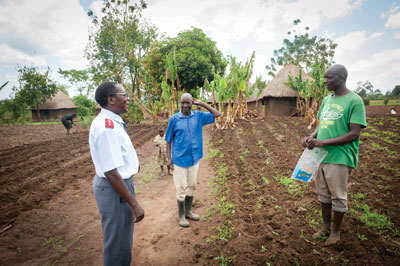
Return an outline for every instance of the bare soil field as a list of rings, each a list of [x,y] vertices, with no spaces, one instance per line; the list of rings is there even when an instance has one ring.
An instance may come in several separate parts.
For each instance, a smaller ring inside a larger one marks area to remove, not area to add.
[[[349,180],[349,204],[350,212],[345,215],[340,243],[331,247],[324,247],[324,241],[312,239],[312,235],[322,224],[319,204],[313,182],[309,183],[290,179],[294,167],[303,150],[300,144],[303,137],[311,133],[304,125],[300,117],[270,117],[257,121],[241,122],[235,130],[214,131],[212,137],[211,152],[216,175],[214,179],[215,194],[220,198],[214,209],[219,220],[220,224],[202,248],[202,255],[206,258],[214,257],[219,264],[250,265],[400,265],[400,200],[398,192],[400,188],[400,123],[399,116],[389,115],[389,107],[383,106],[367,107],[368,127],[362,132],[359,165],[358,169],[353,171]]]
[[[192,222],[190,228],[181,228],[177,225],[175,193],[171,176],[160,176],[158,167],[155,163],[152,141],[157,132],[157,125],[128,125],[128,132],[138,153],[143,170],[134,179],[138,199],[146,211],[146,218],[135,226],[133,257],[135,265],[336,265],[400,265],[400,202],[399,198],[400,180],[400,117],[391,115],[387,106],[367,107],[368,127],[362,131],[359,167],[352,172],[349,183],[349,210],[344,219],[341,242],[332,247],[323,247],[323,240],[314,240],[311,236],[321,224],[319,205],[313,184],[288,179],[302,151],[300,139],[310,133],[299,117],[273,117],[240,122],[236,129],[219,131],[205,128],[205,157],[201,162],[198,180],[199,186],[194,208],[202,217],[201,222]],[[45,126],[0,126],[0,265],[101,265],[102,242],[100,219],[91,189],[91,183],[94,173],[88,145],[88,130],[79,128],[71,135],[67,135],[62,125]]]

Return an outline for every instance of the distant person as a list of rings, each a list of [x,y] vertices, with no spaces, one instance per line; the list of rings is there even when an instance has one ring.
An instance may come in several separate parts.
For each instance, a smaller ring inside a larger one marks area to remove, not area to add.
[[[347,71],[344,66],[337,64],[327,69],[324,76],[326,87],[334,93],[325,97],[320,108],[317,116],[320,121],[318,128],[308,137],[304,137],[302,145],[310,149],[317,147],[323,147],[329,152],[318,169],[315,180],[317,190],[321,204],[323,223],[322,229],[313,235],[314,238],[322,237],[330,233],[329,237],[324,244],[328,246],[334,244],[340,240],[340,228],[344,214],[348,211],[347,198],[347,183],[350,172],[357,167],[358,160],[359,138],[361,129],[366,127],[366,117],[364,104],[361,98],[355,93],[346,88]],[[332,209],[334,214],[333,220],[333,224],[331,225]]]
[[[92,122],[89,135],[89,143],[91,155],[95,168],[96,174],[93,181],[92,187],[99,211],[101,215],[101,219],[103,236],[103,264],[106,266],[126,266],[131,265],[131,259],[133,239],[134,223],[140,222],[144,217],[144,211],[136,199],[132,180],[132,176],[138,173],[140,168],[137,154],[127,133],[125,124],[120,115],[128,111],[129,97],[121,85],[114,82],[104,82],[96,89],[95,98],[102,108],[100,112]]]
[[[73,120],[76,116],[75,112],[74,114],[70,114],[64,115],[61,119],[62,122],[64,126],[67,130],[67,134],[71,133],[70,132],[71,127],[72,129],[72,125],[76,125],[75,126],[77,125],[73,123]]]
[[[199,215],[193,213],[191,209],[196,188],[196,180],[199,167],[199,161],[203,156],[203,140],[202,129],[204,125],[214,123],[216,117],[221,116],[217,110],[194,98],[188,93],[184,93],[180,99],[181,107],[181,111],[173,115],[169,120],[168,126],[165,138],[167,142],[167,152],[168,160],[167,165],[170,166],[173,164],[174,171],[173,176],[178,206],[178,217],[179,225],[188,228],[189,224],[186,218],[196,221],[200,220]],[[193,103],[206,109],[211,113],[200,111],[191,111]]]
[[[155,138],[153,142],[156,145],[157,149],[157,155],[156,160],[157,158],[157,163],[160,167],[161,171],[161,176],[164,176],[164,170],[163,166],[166,165],[168,171],[168,175],[172,175],[170,173],[170,165],[167,165],[167,143],[164,138],[164,127],[160,126],[158,130],[158,134]]]

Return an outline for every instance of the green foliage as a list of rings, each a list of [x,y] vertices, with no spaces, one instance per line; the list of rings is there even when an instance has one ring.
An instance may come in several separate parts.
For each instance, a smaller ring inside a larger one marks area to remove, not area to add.
[[[370,104],[370,99],[366,98],[363,98],[363,101],[365,106],[369,106]]]
[[[87,70],[77,70],[73,69],[67,70],[63,70],[59,68],[58,73],[62,75],[64,78],[68,80],[70,84],[76,88],[78,90],[79,94],[86,95],[84,96],[89,97],[90,91],[91,93],[94,89],[94,85],[88,81],[92,79],[90,79],[90,72]]]
[[[95,103],[89,99],[85,96],[81,94],[72,98],[77,107],[77,115],[79,116],[83,116],[94,115],[95,113]]]
[[[395,88],[394,87],[390,94],[390,96],[395,97],[396,97],[400,96],[400,85],[396,85]]]
[[[311,37],[308,33],[297,35],[295,30],[288,32],[288,36],[294,34],[293,40],[284,39],[282,48],[274,50],[270,65],[266,66],[269,75],[274,76],[278,66],[284,66],[291,64],[298,66],[307,73],[313,66],[316,57],[320,61],[325,61],[329,65],[333,63],[333,59],[337,45],[331,39],[314,36]],[[293,22],[295,26],[299,25],[301,21],[298,19]],[[304,30],[309,31],[308,26]]]
[[[387,105],[389,101],[389,98],[385,97],[384,100],[384,105]]]
[[[226,66],[222,53],[217,48],[216,43],[206,36],[206,34],[199,28],[192,27],[190,30],[182,31],[174,38],[165,38],[153,44],[151,49],[147,54],[144,63],[146,69],[153,78],[161,84],[165,72],[168,67],[167,54],[175,48],[176,52],[177,71],[179,76],[181,87],[187,92],[191,92],[203,85],[205,79],[210,81],[214,80],[214,70],[224,71]],[[198,97],[198,95],[193,96]]]
[[[156,36],[156,28],[148,22],[143,19],[141,13],[147,7],[145,2],[135,3],[129,0],[123,1],[113,1],[104,1],[104,5],[102,9],[102,18],[100,22],[91,10],[87,13],[92,19],[94,28],[89,37],[89,42],[86,48],[85,55],[89,62],[90,66],[89,70],[93,77],[95,83],[100,83],[106,80],[112,80],[122,84],[129,82],[132,86],[132,92],[137,91],[140,100],[140,76],[143,71],[141,61]]]
[[[58,89],[56,83],[49,77],[50,73],[50,69],[48,68],[42,72],[38,67],[30,66],[24,66],[22,67],[18,67],[18,76],[19,86],[12,89],[15,94],[15,99],[14,97],[15,104],[19,104],[25,107],[29,106],[36,109],[39,105],[44,103],[48,99],[52,97],[56,94]]]
[[[27,106],[22,104],[21,104],[14,99],[8,99],[4,100],[0,100],[0,123],[3,124],[13,124],[18,123],[16,124],[24,123],[28,122],[31,118],[31,112],[27,110],[26,111]]]
[[[386,233],[388,231],[392,231],[394,232],[393,228],[393,224],[390,220],[390,218],[382,214],[377,213],[371,211],[369,206],[365,203],[361,203],[357,200],[354,200],[353,204],[357,210],[361,211],[362,213],[359,219],[362,222],[370,228],[380,234]]]
[[[130,101],[128,109],[129,107],[128,113],[122,115],[124,121],[131,123],[140,123],[140,122],[144,117],[144,115],[140,107],[132,102],[131,103]]]
[[[79,125],[83,128],[90,128],[92,122],[95,117],[94,115],[92,116],[87,116],[83,117],[83,120],[79,121]]]

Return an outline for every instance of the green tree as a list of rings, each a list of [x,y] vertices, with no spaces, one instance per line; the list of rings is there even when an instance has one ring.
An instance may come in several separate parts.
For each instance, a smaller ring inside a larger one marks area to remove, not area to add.
[[[78,90],[79,94],[84,95],[88,98],[90,93],[94,90],[94,86],[92,82],[89,82],[93,79],[91,78],[90,77],[90,72],[87,70],[77,70],[73,69],[67,70],[62,70],[60,67],[57,72],[62,75],[64,78],[68,80],[70,84]]]
[[[165,71],[168,67],[167,56],[170,51],[175,50],[176,63],[180,84],[183,90],[193,93],[198,88],[203,86],[205,78],[211,82],[214,78],[215,69],[223,73],[226,67],[227,63],[222,54],[218,49],[215,42],[208,38],[204,32],[198,28],[192,27],[190,30],[182,31],[174,38],[165,38],[152,44],[152,49],[148,52],[144,61],[145,67],[149,74],[161,85]],[[176,88],[179,84],[174,84]],[[193,96],[198,97],[198,95]]]
[[[2,123],[7,123],[7,124],[15,122],[25,122],[29,117],[29,111],[27,110],[27,106],[22,104],[18,102],[14,99],[8,99],[4,100],[0,100],[0,119]]]
[[[126,88],[131,87],[130,91],[137,94],[137,99],[141,100],[141,92],[140,88],[141,78],[141,74],[143,70],[141,62],[146,53],[157,34],[155,27],[143,19],[141,14],[142,10],[146,8],[146,3],[142,0],[138,4],[128,0],[122,1],[109,0],[104,2],[104,6],[102,9],[103,16],[100,22],[91,10],[88,14],[92,19],[94,27],[93,31],[89,34],[89,42],[85,53],[90,65],[89,71],[93,74],[93,79],[97,84],[108,80],[112,80],[122,84]]]
[[[212,94],[213,104],[219,111],[222,115],[216,119],[216,125],[218,129],[233,128],[236,124],[236,120],[247,118],[251,115],[247,108],[247,97],[253,94],[254,90],[258,90],[258,95],[267,84],[259,77],[256,78],[256,82],[250,86],[249,81],[252,75],[255,56],[254,51],[251,58],[247,60],[245,64],[241,62],[237,62],[235,58],[231,56],[229,58],[229,72],[222,75],[217,70],[214,75],[214,80],[209,83],[207,79],[204,83],[204,89]]]
[[[374,91],[373,89],[374,87],[370,81],[363,82],[359,81],[358,83],[357,81],[357,87],[355,91],[360,97],[364,98],[369,97],[373,97],[374,95]]]
[[[48,67],[42,74],[38,67],[30,66],[18,67],[18,75],[19,87],[13,87],[13,91],[15,92],[15,100],[19,103],[32,107],[36,107],[38,112],[39,120],[40,116],[39,105],[44,103],[48,99],[52,97],[56,94],[57,90],[57,84],[49,77],[50,73],[50,69]]]
[[[89,99],[84,95],[81,94],[72,98],[77,107],[77,115],[81,116],[85,116],[92,115],[95,113],[95,103]]]
[[[396,85],[395,88],[394,87],[390,94],[390,96],[395,97],[400,96],[400,85]]]
[[[279,49],[273,52],[274,56],[270,60],[270,65],[265,66],[269,75],[273,77],[276,73],[279,66],[285,66],[289,64],[294,64],[307,73],[311,71],[315,62],[315,58],[317,58],[319,62],[323,62],[329,66],[333,64],[333,59],[337,45],[331,40],[327,38],[323,38],[316,36],[311,36],[307,33],[298,35],[294,29],[286,34],[290,35],[294,34],[293,40],[285,38],[283,42],[283,46]],[[294,21],[295,26],[301,23],[300,18]],[[309,31],[308,26],[304,30]]]
[[[299,67],[299,73],[297,77],[288,76],[288,84],[290,87],[298,92],[299,96],[297,99],[297,111],[300,115],[304,115],[307,124],[309,129],[310,129],[316,126],[318,122],[317,115],[320,106],[324,97],[328,94],[328,90],[324,83],[324,75],[328,67],[326,63],[322,62],[316,57],[310,73],[309,74],[314,78],[312,80],[304,79],[302,76],[302,71]]]

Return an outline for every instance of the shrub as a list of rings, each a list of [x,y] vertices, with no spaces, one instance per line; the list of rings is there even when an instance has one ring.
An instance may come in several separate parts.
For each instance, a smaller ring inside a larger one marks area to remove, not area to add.
[[[77,95],[79,96],[75,96],[73,99],[77,107],[77,115],[79,116],[83,116],[94,115],[95,113],[95,103],[83,95]]]
[[[387,105],[389,101],[389,98],[386,97],[384,100],[384,105]]]
[[[367,98],[363,98],[363,101],[365,106],[369,106],[370,104],[370,100]]]

